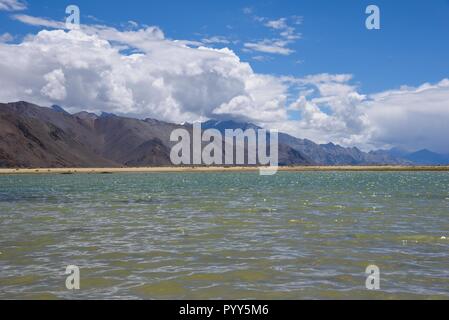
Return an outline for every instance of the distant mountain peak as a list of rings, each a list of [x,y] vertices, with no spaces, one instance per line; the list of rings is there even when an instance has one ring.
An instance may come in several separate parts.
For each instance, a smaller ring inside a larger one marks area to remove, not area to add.
[[[56,112],[66,114],[70,114],[67,111],[60,106],[58,105],[53,105],[52,104],[51,109]]]
[[[410,151],[403,148],[397,147],[395,147],[391,149],[387,152],[392,156],[397,157],[402,157],[406,156],[406,155],[411,153]]]
[[[337,147],[337,145],[333,144],[335,143],[330,142],[326,144],[321,144],[321,146],[328,147]]]
[[[257,130],[262,128],[254,124],[247,122],[231,120],[210,120],[203,123],[202,122],[202,127],[204,130],[211,129],[216,129],[222,132],[223,132],[227,129],[234,130],[239,129],[246,130],[250,129],[254,129]]]
[[[104,118],[117,117],[115,114],[106,112],[101,112],[100,117],[100,118]]]
[[[427,149],[423,149],[416,152],[406,155],[405,158],[411,161],[416,164],[425,165],[445,165],[449,164],[449,155],[445,155],[437,153],[434,152]]]
[[[144,120],[146,123],[153,124],[158,124],[162,123],[162,122],[156,119],[151,118],[147,118]]]
[[[74,116],[83,119],[98,119],[98,117],[95,113],[91,113],[86,111],[84,111],[74,114]]]
[[[423,149],[419,150],[413,153],[414,154],[436,154],[435,152],[431,151],[428,149]]]

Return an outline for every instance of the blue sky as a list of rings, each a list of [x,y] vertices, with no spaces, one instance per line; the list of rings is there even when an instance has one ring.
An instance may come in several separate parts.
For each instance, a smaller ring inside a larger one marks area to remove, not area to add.
[[[404,85],[416,86],[424,82],[434,82],[446,77],[449,69],[449,0],[409,1],[318,0],[292,1],[285,0],[269,1],[212,1],[206,0],[184,1],[146,1],[140,0],[116,1],[98,0],[94,1],[82,0],[75,1],[29,0],[27,14],[60,20],[64,19],[66,5],[75,4],[80,7],[82,23],[93,23],[91,16],[98,18],[101,23],[119,27],[129,21],[160,26],[168,38],[198,40],[208,36],[223,36],[241,43],[225,45],[236,51],[242,59],[250,62],[257,72],[299,76],[317,73],[352,73],[365,92],[374,92]],[[252,59],[256,54],[242,51],[242,43],[271,36],[273,32],[254,20],[254,16],[277,19],[296,15],[303,17],[303,24],[296,29],[303,37],[290,46],[295,52],[289,56],[266,55],[267,61],[260,62]],[[37,29],[9,19],[10,13],[2,12],[0,16],[0,34],[7,32],[22,35]],[[370,3],[380,6],[382,28],[378,31],[368,31],[364,24],[366,18],[365,9]],[[250,15],[244,13],[244,7],[253,10]]]
[[[73,112],[84,110],[95,112],[103,111],[140,118],[150,117],[175,122],[229,118],[249,121],[321,143],[335,142],[345,146],[356,146],[366,150],[397,147],[413,150],[425,148],[448,153],[449,113],[449,0],[373,0],[337,0],[181,1],[106,1],[0,0],[0,97],[0,101],[26,100],[43,105],[58,104]],[[81,10],[81,30],[68,30],[65,26],[65,8],[72,3]],[[373,4],[380,8],[381,30],[368,30],[365,26],[367,6]]]

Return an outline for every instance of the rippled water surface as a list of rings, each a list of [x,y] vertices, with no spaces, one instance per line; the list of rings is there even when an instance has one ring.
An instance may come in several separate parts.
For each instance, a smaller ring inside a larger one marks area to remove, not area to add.
[[[261,177],[254,173],[205,173],[84,175],[22,175],[0,176],[0,299],[107,299],[112,298],[167,299],[334,299],[449,298],[449,174],[440,172],[392,173],[311,173],[280,173],[273,177]],[[67,265],[78,265],[81,270],[81,291],[69,292],[65,287],[65,270]],[[372,263],[381,269],[381,290],[374,292],[365,289],[365,268]]]

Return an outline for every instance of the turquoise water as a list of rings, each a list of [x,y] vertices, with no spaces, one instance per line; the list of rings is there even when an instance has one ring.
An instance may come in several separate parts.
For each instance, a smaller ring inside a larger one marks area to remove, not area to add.
[[[79,175],[23,175],[0,176],[0,299],[283,299],[404,299],[408,298],[449,299],[449,174],[444,172],[310,173],[280,173],[273,177],[261,177],[255,173],[202,173]],[[365,287],[365,268],[373,263],[381,270],[381,290],[369,292]],[[65,270],[67,265],[77,265],[81,271],[81,290],[69,292],[65,287]]]

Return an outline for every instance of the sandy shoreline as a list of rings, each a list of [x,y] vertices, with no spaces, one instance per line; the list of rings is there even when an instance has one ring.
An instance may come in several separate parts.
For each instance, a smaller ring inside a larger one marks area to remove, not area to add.
[[[44,168],[22,169],[0,169],[0,175],[17,174],[102,174],[125,173],[165,173],[198,172],[202,173],[213,172],[248,172],[259,171],[259,167],[140,167],[138,168]],[[292,166],[288,167],[279,167],[279,172],[297,172],[320,171],[338,172],[339,171],[405,171],[449,171],[449,166]]]

